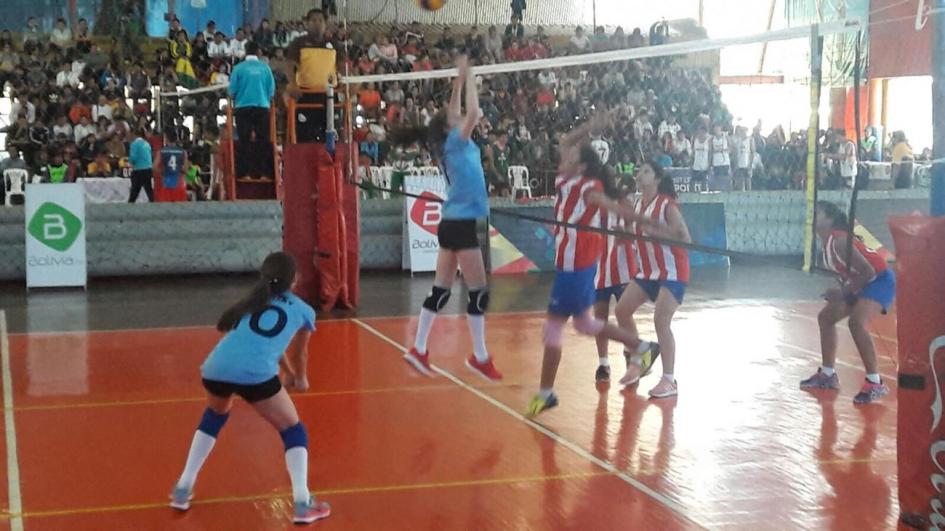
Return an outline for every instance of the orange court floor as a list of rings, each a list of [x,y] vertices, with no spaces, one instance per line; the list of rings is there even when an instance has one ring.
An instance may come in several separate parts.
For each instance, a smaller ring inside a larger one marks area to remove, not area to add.
[[[892,393],[878,405],[854,406],[852,398],[862,382],[863,370],[848,332],[841,325],[838,368],[841,392],[810,393],[798,390],[798,381],[814,372],[820,361],[816,300],[693,298],[681,307],[676,319],[678,398],[657,401],[646,399],[646,391],[657,382],[659,367],[638,385],[622,391],[616,383],[624,370],[619,345],[610,345],[614,382],[608,388],[594,385],[597,358],[594,341],[568,330],[556,388],[561,404],[532,421],[521,416],[539,377],[543,315],[540,311],[490,313],[487,319],[487,344],[505,380],[487,384],[462,366],[471,344],[463,315],[443,315],[435,323],[429,346],[439,373],[433,379],[416,374],[400,357],[415,333],[414,316],[322,319],[310,343],[310,391],[293,395],[310,437],[310,489],[333,506],[333,515],[311,529],[457,530],[894,529],[897,524],[895,316],[887,316],[873,326],[880,366]],[[197,482],[193,507],[185,514],[167,508],[168,493],[179,474],[205,403],[197,369],[220,335],[210,326],[58,332],[8,332],[2,315],[4,438],[0,439],[0,529],[125,530],[260,530],[292,528],[290,489],[278,433],[239,402]],[[651,310],[646,306],[637,318],[642,336],[654,337]]]

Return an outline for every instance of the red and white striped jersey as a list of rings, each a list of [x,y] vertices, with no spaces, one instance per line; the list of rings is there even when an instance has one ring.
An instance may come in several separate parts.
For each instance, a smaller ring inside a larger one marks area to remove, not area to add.
[[[591,190],[603,190],[603,185],[599,180],[582,176],[567,178],[558,176],[555,183],[557,194],[555,206],[555,218],[558,222],[600,228],[600,213],[598,208],[585,204],[584,195]],[[555,231],[556,253],[555,265],[557,270],[569,272],[588,268],[596,264],[600,257],[603,237],[598,233],[556,226]]]
[[[606,235],[604,248],[598,266],[595,284],[597,289],[601,289],[626,284],[635,276],[637,271],[632,239],[624,238],[619,238],[613,235]],[[603,226],[610,230],[626,230],[624,221],[616,213],[605,211],[601,214]]]
[[[679,247],[638,240],[634,246],[636,253],[638,271],[636,277],[645,280],[689,282],[689,262],[687,250]],[[646,204],[641,198],[634,206],[635,213],[663,225],[668,225],[668,212],[671,206],[679,206],[672,197],[664,194],[659,194]],[[644,229],[639,224],[635,224],[634,231],[636,235],[646,235]]]
[[[837,238],[843,238],[847,237],[847,231],[837,230],[831,232],[824,244],[823,251],[824,260],[827,267],[831,270],[839,274],[842,278],[847,279],[851,277],[846,261],[845,250],[843,257],[835,250],[835,243]],[[874,250],[870,248],[860,239],[855,236],[853,238],[853,246],[854,250],[862,255],[870,264],[877,275],[887,270],[888,265],[884,258]]]

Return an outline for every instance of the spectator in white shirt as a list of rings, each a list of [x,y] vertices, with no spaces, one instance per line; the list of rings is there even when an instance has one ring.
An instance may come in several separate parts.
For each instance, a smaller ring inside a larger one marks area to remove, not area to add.
[[[692,154],[693,149],[691,141],[687,137],[685,133],[681,128],[677,132],[673,145],[674,149],[673,157],[675,165],[682,167],[689,167],[691,164],[693,153]]]
[[[68,123],[66,115],[60,114],[56,119],[56,123],[52,129],[53,139],[57,138],[62,135],[69,139],[73,138],[73,127]]]
[[[497,29],[494,25],[489,27],[486,38],[484,40],[484,47],[487,54],[493,58],[497,62],[502,60],[503,54],[502,38],[498,33]]]
[[[75,88],[79,87],[80,80],[78,75],[72,70],[71,65],[67,62],[63,62],[60,70],[56,76],[56,85],[61,88],[68,86]]]
[[[208,56],[212,59],[224,59],[230,57],[231,53],[229,44],[225,39],[223,32],[216,32],[208,45]]]
[[[575,35],[570,38],[571,45],[575,51],[579,52],[583,52],[588,50],[590,43],[589,38],[586,36],[582,27],[578,26],[575,31]]]
[[[62,50],[69,48],[73,42],[72,32],[67,27],[65,19],[59,18],[56,22],[55,26],[51,33],[50,38],[51,44]]]
[[[669,115],[660,125],[658,131],[658,135],[661,139],[668,131],[674,138],[678,135],[676,134],[681,130],[681,126],[677,123],[675,115]]]
[[[715,124],[713,127],[713,135],[710,140],[712,155],[712,178],[713,182],[710,188],[714,191],[730,191],[732,186],[731,175],[731,161],[730,157],[731,145],[728,136],[722,129],[721,125]]]
[[[550,70],[539,72],[538,79],[540,84],[544,87],[553,87],[557,86],[557,79],[554,71]]]
[[[691,183],[694,191],[707,191],[707,181],[710,164],[711,141],[704,126],[700,124],[697,129],[697,132],[692,142],[693,154]]]
[[[92,117],[93,121],[98,122],[101,117],[104,117],[110,121],[111,121],[113,113],[113,108],[109,105],[105,95],[100,95],[97,104],[92,107]]]
[[[82,116],[80,119],[80,123],[74,127],[74,138],[76,143],[79,143],[90,135],[94,135],[97,129],[95,125],[92,124],[87,116]]]
[[[643,139],[647,131],[651,137],[654,133],[653,125],[650,123],[648,114],[646,111],[642,111],[636,119],[633,124],[634,135],[637,140]]]
[[[753,145],[753,140],[748,134],[747,128],[743,126],[738,126],[735,131],[735,135],[733,141],[736,158],[736,167],[734,171],[734,186],[735,190],[743,191],[752,189],[751,180],[751,172],[755,149]]]
[[[205,40],[209,43],[213,41],[217,33],[215,21],[211,20],[207,22],[205,31],[203,32]]]
[[[590,145],[598,154],[602,165],[606,165],[609,161],[611,149],[609,143],[601,137],[600,133],[592,135]]]
[[[230,43],[230,56],[237,60],[245,59],[246,53],[245,47],[247,42],[244,31],[241,29],[237,29],[236,36]]]
[[[36,117],[36,110],[34,105],[29,101],[25,95],[17,95],[11,109],[9,117],[9,123],[15,123],[17,118],[20,114],[24,114],[26,116],[28,124],[34,124]]]

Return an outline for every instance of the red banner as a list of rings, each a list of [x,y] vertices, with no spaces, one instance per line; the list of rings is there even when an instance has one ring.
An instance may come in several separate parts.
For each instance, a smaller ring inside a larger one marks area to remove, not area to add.
[[[945,419],[943,415],[945,396],[945,305],[945,274],[941,271],[945,259],[945,219],[920,216],[891,218],[890,225],[894,240],[897,258],[897,299],[896,303],[899,359],[898,414],[897,444],[898,448],[898,475],[900,508],[904,520],[925,529],[945,527]]]
[[[869,54],[869,74],[871,78],[882,78],[927,75],[931,75],[931,59],[933,20],[929,13],[934,0],[871,0],[870,5],[869,33],[870,37]]]

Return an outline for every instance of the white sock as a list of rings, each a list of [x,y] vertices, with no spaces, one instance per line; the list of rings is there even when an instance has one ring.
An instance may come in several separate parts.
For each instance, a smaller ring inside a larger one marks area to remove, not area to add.
[[[308,449],[300,445],[286,450],[285,455],[286,465],[291,479],[294,501],[297,503],[307,503],[311,497],[307,484],[308,458]]]
[[[605,367],[609,367],[609,357],[607,356],[602,356],[604,357],[599,357],[599,365]]]
[[[665,379],[670,382],[674,382],[675,381],[673,373],[664,373],[662,376],[663,379]]]
[[[879,374],[877,373],[870,373],[866,375],[866,379],[870,382],[875,384],[879,384],[881,383],[881,379]]]
[[[217,439],[197,429],[193,438],[184,470],[178,482],[177,487],[189,490],[193,488],[197,476],[199,472],[213,448]]]
[[[489,357],[485,341],[485,320],[483,315],[475,315],[467,314],[467,322],[470,333],[472,337],[474,354],[477,361],[481,363],[487,361]]]
[[[550,389],[543,389],[545,388],[539,390],[539,396],[543,399],[547,399],[553,394],[553,390],[549,388]]]
[[[647,352],[651,347],[651,343],[648,341],[641,340],[640,344],[638,346],[636,351],[638,354],[642,354]]]
[[[415,342],[415,348],[419,353],[424,354],[427,352],[427,342],[432,326],[437,314],[431,311],[426,308],[422,308],[419,318]]]
[[[829,377],[834,376],[835,372],[834,368],[830,367],[821,367],[820,370],[823,374]]]

